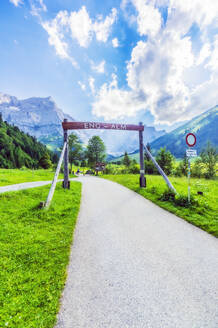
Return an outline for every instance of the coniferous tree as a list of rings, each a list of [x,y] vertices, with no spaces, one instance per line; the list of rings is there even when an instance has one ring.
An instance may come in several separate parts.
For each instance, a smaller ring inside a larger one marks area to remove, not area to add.
[[[131,161],[127,153],[127,152],[124,153],[123,164],[128,167],[129,167],[131,163]]]

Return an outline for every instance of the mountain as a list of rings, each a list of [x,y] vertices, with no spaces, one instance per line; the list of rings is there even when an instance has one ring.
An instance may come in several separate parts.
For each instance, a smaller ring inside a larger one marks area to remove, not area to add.
[[[195,134],[197,140],[196,145],[192,148],[197,149],[198,155],[206,145],[209,140],[214,146],[218,147],[218,106],[216,106],[209,110],[194,118],[187,123],[157,139],[151,143],[151,148],[154,155],[160,147],[164,147],[172,153],[175,157],[180,158],[184,156],[185,151],[188,147],[186,144],[185,138],[186,134],[190,132]]]
[[[61,123],[65,117],[66,118],[71,121],[75,121],[72,117],[68,115],[63,113],[61,109],[58,108],[54,101],[51,97],[43,98],[39,98],[35,97],[23,100],[18,100],[16,97],[7,95],[0,93],[0,111],[2,114],[3,120],[7,121],[9,124],[13,124],[19,127],[23,131],[30,134],[49,146],[49,148],[56,148],[60,146],[62,142],[62,128]]]
[[[63,133],[61,124],[64,118],[66,118],[70,121],[76,121],[70,115],[66,114],[59,108],[57,106],[54,100],[50,97],[45,98],[35,97],[22,100],[17,99],[16,97],[0,93],[0,111],[4,120],[19,127],[23,131],[35,137],[40,141],[47,145],[51,150],[55,150],[61,146],[63,141]],[[121,154],[125,151],[132,152],[138,147],[138,132],[126,131],[86,130],[88,131],[81,130],[76,132],[84,144],[87,144],[90,137],[97,134],[102,138],[107,148],[107,152],[113,155],[117,155]],[[164,130],[158,131],[153,127],[149,127],[145,126],[144,137],[144,142],[150,142],[166,133]]]
[[[23,166],[30,168],[35,168],[39,166],[39,162],[42,157],[49,151],[46,146],[36,140],[36,138],[26,134],[24,132],[20,131],[18,127],[10,125],[6,121],[4,123],[0,114],[0,168],[20,168]]]

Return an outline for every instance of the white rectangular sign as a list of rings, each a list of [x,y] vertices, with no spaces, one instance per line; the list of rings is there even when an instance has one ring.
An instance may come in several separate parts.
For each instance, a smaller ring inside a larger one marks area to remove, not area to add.
[[[186,152],[186,156],[189,157],[196,157],[197,155],[197,150],[193,149],[187,149]]]

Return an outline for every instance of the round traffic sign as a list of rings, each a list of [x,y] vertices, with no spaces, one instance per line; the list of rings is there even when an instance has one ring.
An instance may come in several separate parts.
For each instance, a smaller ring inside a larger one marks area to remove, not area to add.
[[[189,147],[193,147],[196,143],[196,136],[192,133],[188,133],[186,136],[186,142]]]

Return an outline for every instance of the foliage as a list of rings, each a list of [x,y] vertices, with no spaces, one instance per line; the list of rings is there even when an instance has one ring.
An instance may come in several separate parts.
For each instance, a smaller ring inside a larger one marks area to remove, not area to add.
[[[106,149],[104,144],[102,140],[99,136],[92,136],[94,137],[90,138],[88,143],[86,157],[87,155],[88,161],[88,163],[90,167],[95,168],[96,164],[96,163],[101,162],[105,159],[106,155],[106,152],[105,154]]]
[[[47,169],[51,168],[52,164],[51,159],[50,161],[50,157],[48,153],[46,153],[40,158],[39,162],[39,166],[43,168],[43,169]]]
[[[127,153],[127,152],[124,153],[123,164],[128,167],[129,167],[131,163],[131,161]]]
[[[154,164],[151,160],[147,161],[149,160],[145,160],[144,163],[145,169],[145,173],[148,174],[158,174],[158,171]]]
[[[139,172],[139,168],[137,164],[131,163],[131,165],[129,167],[128,172],[131,174],[138,174]]]
[[[218,219],[217,215],[218,211],[218,186],[217,181],[202,179],[192,179],[191,192],[191,206],[188,205],[187,207],[181,204],[187,204],[187,178],[185,177],[180,178],[172,177],[170,179],[173,185],[179,194],[180,195],[175,197],[175,201],[169,200],[162,201],[160,199],[166,189],[166,185],[162,177],[153,175],[146,176],[147,184],[147,188],[139,188],[139,182],[138,175],[132,175],[104,175],[103,177],[121,184],[129,188],[152,201],[158,205],[206,231],[218,237]],[[197,191],[202,191],[204,195],[197,195]]]
[[[78,137],[78,136],[72,133],[73,134],[70,134],[68,138],[69,142],[69,160],[71,167],[71,172],[72,170],[72,165],[74,164],[78,164],[78,161],[82,159],[82,146],[81,142]],[[86,166],[85,164],[84,166]]]
[[[1,226],[0,241],[0,248],[1,252],[0,261],[0,327],[14,327],[18,328],[31,327],[51,328],[54,327],[59,306],[59,301],[66,277],[66,267],[69,261],[70,247],[72,240],[72,236],[79,208],[81,193],[81,183],[73,183],[71,190],[64,190],[58,183],[50,209],[48,210],[39,209],[39,202],[46,199],[50,186],[46,186],[23,191],[6,193],[0,195],[0,222]]]
[[[200,158],[198,158],[194,163],[192,167],[191,168],[191,176],[194,177],[200,178],[204,176],[203,172],[204,166],[203,168],[203,164]]]
[[[175,194],[176,196],[175,192],[170,189],[166,189],[168,190],[165,190],[159,199],[162,201],[171,201],[175,200]]]
[[[169,152],[171,151],[167,151],[165,147],[159,150],[157,156],[156,155],[156,160],[157,162],[165,173],[167,175],[171,174],[172,169],[173,165],[173,155]]]
[[[20,168],[24,166],[31,168],[35,168],[39,167],[39,160],[44,154],[49,152],[45,146],[36,140],[36,138],[24,133],[24,132],[20,131],[18,127],[9,125],[7,122],[3,122],[0,114],[0,168]]]
[[[216,164],[218,160],[218,154],[215,147],[212,146],[210,142],[208,142],[206,148],[203,149],[200,156],[202,161],[206,165],[207,169],[205,177],[208,178],[212,178],[214,177],[216,172],[215,169]]]

